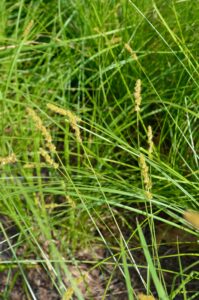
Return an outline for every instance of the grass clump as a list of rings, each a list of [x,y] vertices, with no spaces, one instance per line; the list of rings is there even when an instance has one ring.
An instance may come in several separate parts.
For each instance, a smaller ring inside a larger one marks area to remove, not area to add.
[[[0,299],[13,299],[17,295],[19,299],[69,299],[73,297],[80,299],[147,299],[197,299],[198,271],[198,142],[198,46],[197,31],[198,9],[193,1],[90,1],[85,3],[79,0],[51,2],[41,1],[9,1],[0,3],[2,15],[0,22],[0,55],[1,73],[0,77],[1,133],[0,162],[1,175],[0,204],[0,256],[1,260],[0,285]]]

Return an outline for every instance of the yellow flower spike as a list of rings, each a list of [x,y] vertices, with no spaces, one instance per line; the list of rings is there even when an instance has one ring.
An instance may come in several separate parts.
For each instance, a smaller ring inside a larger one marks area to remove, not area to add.
[[[59,165],[56,163],[54,161],[50,156],[46,150],[42,148],[40,148],[40,151],[41,157],[42,155],[46,162],[47,163],[55,169],[58,169]]]
[[[141,94],[141,81],[139,78],[136,82],[136,84],[134,90],[135,106],[135,111],[138,112],[140,111],[140,107],[142,99]]]
[[[69,110],[66,110],[62,108],[56,106],[56,105],[48,103],[47,106],[50,110],[61,115],[68,117],[69,121],[69,122],[71,126],[75,132],[76,137],[79,143],[80,142],[81,144],[82,140],[80,133],[80,130],[77,124],[77,123],[81,121],[82,120]]]
[[[152,184],[151,180],[149,176],[149,169],[147,165],[145,160],[145,156],[142,154],[140,154],[139,163],[140,163],[141,173],[142,179],[143,177],[144,187],[146,192],[146,196],[148,200],[152,199],[152,194],[151,192]]]
[[[125,43],[124,48],[125,46],[125,49],[129,52],[131,56],[134,60],[138,60],[138,58],[136,54],[133,50],[128,43]]]
[[[1,166],[8,164],[15,163],[17,160],[16,156],[13,152],[12,154],[6,157],[0,157],[0,165],[3,165]]]
[[[149,149],[148,147],[149,158],[152,158],[152,154],[154,146],[153,139],[153,135],[152,128],[153,127],[149,126],[148,127],[147,133],[148,141]]]
[[[54,153],[56,152],[56,148],[54,144],[52,142],[52,138],[50,133],[43,124],[42,120],[40,118],[33,109],[29,108],[26,109],[26,110],[28,114],[32,119],[35,124],[35,128],[36,127],[38,131],[40,131],[44,138],[46,142],[46,145],[51,152]]]

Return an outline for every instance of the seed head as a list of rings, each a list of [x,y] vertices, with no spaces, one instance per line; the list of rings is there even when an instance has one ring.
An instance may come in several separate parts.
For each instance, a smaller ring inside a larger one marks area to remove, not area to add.
[[[80,130],[77,124],[77,123],[81,121],[82,120],[69,110],[66,110],[58,107],[53,104],[48,103],[47,106],[48,108],[54,112],[62,115],[67,117],[71,126],[75,132],[76,138],[81,144],[82,140],[80,133]]]
[[[143,179],[145,191],[146,191],[146,195],[149,200],[152,199],[151,188],[152,188],[152,184],[151,180],[149,176],[149,169],[147,165],[145,160],[145,156],[142,154],[140,154],[140,159],[139,159],[141,171],[141,175]]]
[[[148,142],[149,148],[148,147],[149,158],[152,158],[152,154],[154,146],[153,139],[152,127],[150,126],[148,126],[147,134],[148,138]]]
[[[8,164],[15,163],[17,160],[16,156],[13,152],[12,154],[6,157],[0,157],[0,165],[3,165],[1,166]]]
[[[32,119],[38,131],[40,131],[44,138],[46,142],[46,145],[50,151],[54,153],[56,152],[56,148],[54,144],[52,142],[52,138],[50,133],[43,124],[42,120],[41,119],[36,113],[33,109],[29,108],[26,109],[28,114]]]
[[[140,111],[140,107],[142,99],[141,94],[141,81],[139,78],[136,82],[135,88],[134,90],[135,106],[135,111],[138,112]]]

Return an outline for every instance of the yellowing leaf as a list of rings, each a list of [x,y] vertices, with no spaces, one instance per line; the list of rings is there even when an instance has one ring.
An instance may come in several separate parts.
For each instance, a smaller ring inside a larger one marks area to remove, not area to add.
[[[64,294],[62,298],[62,300],[71,300],[72,297],[74,293],[74,289],[71,287],[70,286]],[[88,274],[85,274],[85,276],[79,276],[81,277],[75,279],[75,281],[77,285],[81,284],[84,279],[84,277]]]
[[[62,300],[71,300],[71,296],[72,297],[74,292],[73,288],[71,288],[67,289],[67,290],[63,296]]]
[[[186,220],[193,226],[197,229],[199,229],[199,212],[194,211],[190,210],[188,210],[184,212],[184,216],[185,220]]]
[[[144,293],[139,293],[138,296],[138,300],[155,300],[155,298],[154,297],[150,295],[149,296],[142,294]]]

